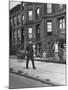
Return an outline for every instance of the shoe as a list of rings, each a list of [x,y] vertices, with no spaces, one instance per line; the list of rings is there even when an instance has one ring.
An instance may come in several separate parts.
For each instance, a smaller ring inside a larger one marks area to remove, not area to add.
[[[33,69],[36,69],[36,67],[33,67]]]
[[[27,66],[26,69],[29,69]]]

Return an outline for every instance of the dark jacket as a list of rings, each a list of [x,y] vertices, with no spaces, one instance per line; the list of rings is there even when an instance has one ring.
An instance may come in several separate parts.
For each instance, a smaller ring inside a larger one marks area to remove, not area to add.
[[[33,45],[32,44],[28,44],[26,48],[27,53],[28,51],[27,56],[33,56]]]

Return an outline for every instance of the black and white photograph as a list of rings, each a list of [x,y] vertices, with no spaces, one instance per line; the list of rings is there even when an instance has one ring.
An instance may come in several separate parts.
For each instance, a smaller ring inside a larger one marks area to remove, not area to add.
[[[9,1],[9,89],[31,88],[42,87],[47,87],[62,86],[66,86],[67,84],[66,65],[66,18],[66,4],[60,3],[52,3],[46,2],[48,3],[38,2],[25,2],[25,0],[21,1]]]

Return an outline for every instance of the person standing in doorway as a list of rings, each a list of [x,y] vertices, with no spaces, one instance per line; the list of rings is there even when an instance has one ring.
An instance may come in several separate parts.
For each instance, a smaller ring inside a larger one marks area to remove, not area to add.
[[[59,62],[58,50],[58,42],[55,42],[54,47],[54,58],[57,62],[58,59]]]
[[[44,50],[42,60],[46,60],[46,52]]]
[[[32,65],[34,70],[35,69],[36,69],[34,62],[34,57],[33,48],[32,41],[29,40],[29,42],[26,48],[27,58],[26,65],[26,69],[30,69],[28,67],[29,60],[31,59]]]

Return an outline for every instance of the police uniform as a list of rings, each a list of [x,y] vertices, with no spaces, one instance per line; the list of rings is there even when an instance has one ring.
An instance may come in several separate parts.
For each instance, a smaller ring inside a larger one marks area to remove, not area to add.
[[[26,67],[28,70],[28,65],[30,58],[32,63],[33,69],[35,69],[34,61],[34,57],[33,54],[34,54],[33,49],[33,45],[32,44],[28,44],[26,48],[27,54],[27,55]]]

